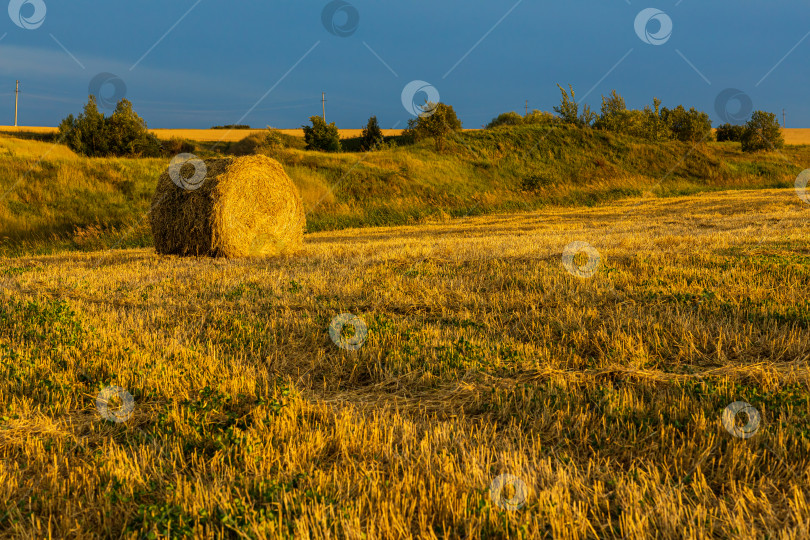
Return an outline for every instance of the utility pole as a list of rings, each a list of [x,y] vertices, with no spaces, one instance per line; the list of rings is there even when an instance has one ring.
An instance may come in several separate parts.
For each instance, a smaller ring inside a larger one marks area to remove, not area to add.
[[[322,101],[323,117],[324,123],[325,121],[325,102],[326,104],[325,96],[325,92],[322,92]]]
[[[18,125],[18,107],[19,85],[19,80],[16,81],[15,100],[15,105],[14,126],[17,127]]]
[[[528,100],[526,100],[525,111],[526,109],[526,116],[528,116]]]
[[[782,127],[785,128],[786,126],[786,115],[784,107],[783,110],[783,122]]]

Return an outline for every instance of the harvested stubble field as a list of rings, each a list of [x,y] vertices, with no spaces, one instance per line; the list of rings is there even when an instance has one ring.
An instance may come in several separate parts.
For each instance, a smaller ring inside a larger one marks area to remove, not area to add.
[[[0,418],[0,532],[8,537],[161,537],[530,538],[647,537],[806,538],[810,531],[810,440],[808,378],[810,354],[810,245],[805,228],[809,211],[792,190],[760,190],[632,200],[596,208],[561,208],[526,214],[469,218],[442,224],[309,234],[303,252],[283,259],[201,260],[157,256],[149,249],[25,257],[2,260]],[[96,410],[96,394],[107,385],[120,385],[135,397],[134,415],[122,424],[102,420]],[[351,312],[365,320],[369,337],[356,352],[337,348],[326,329],[335,315]],[[748,401],[761,413],[761,425],[753,438],[734,438],[721,424],[722,410],[734,401]],[[571,241],[586,241],[599,250],[602,264],[590,279],[575,277],[562,268],[561,253]],[[515,511],[500,507],[491,500],[490,485],[502,473],[519,477],[527,487],[525,505]]]

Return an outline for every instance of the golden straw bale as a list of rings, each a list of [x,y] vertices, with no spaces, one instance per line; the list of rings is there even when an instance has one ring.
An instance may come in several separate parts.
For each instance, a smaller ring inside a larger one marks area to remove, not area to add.
[[[305,226],[305,215],[301,198],[297,188],[277,161],[262,155],[234,158],[200,160],[188,153],[177,157],[159,179],[152,203],[150,218],[156,251],[160,254],[221,257],[267,256],[293,252],[302,246]]]

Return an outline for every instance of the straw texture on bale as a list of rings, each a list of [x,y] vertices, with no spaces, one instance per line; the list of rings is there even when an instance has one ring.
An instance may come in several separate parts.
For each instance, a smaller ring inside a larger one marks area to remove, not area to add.
[[[187,190],[175,184],[167,170],[160,177],[152,202],[150,218],[156,251],[160,254],[221,257],[269,256],[296,251],[302,246],[305,223],[305,215],[301,198],[297,188],[277,161],[262,155],[247,157],[203,160],[207,172],[205,178],[196,190]],[[186,164],[183,169],[184,178],[192,165]]]

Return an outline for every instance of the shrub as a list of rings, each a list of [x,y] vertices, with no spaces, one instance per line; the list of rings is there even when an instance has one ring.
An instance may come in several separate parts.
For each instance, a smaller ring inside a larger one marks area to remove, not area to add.
[[[363,130],[361,138],[362,139],[361,148],[366,151],[378,149],[384,145],[385,140],[382,131],[379,126],[378,121],[376,116],[371,116],[368,121],[367,125]]]
[[[519,125],[523,124],[525,120],[524,117],[513,111],[511,112],[503,113],[498,116],[489,122],[486,127],[488,129],[506,125],[509,126]]]
[[[252,128],[248,125],[238,124],[229,124],[231,125],[218,126],[214,126],[209,129],[216,130],[228,129],[231,130],[248,130]]]
[[[529,124],[545,124],[552,123],[558,120],[557,117],[550,113],[538,110],[534,110],[523,117],[514,111],[501,114],[492,120],[486,125],[486,129],[490,129],[502,126],[511,126]]]
[[[602,96],[601,115],[594,124],[595,128],[624,133],[643,139],[651,141],[660,141],[672,138],[672,133],[663,117],[663,112],[660,107],[661,102],[658,98],[654,98],[653,107],[646,106],[641,110],[628,110],[622,97],[614,89],[609,97]]]
[[[778,149],[784,146],[784,139],[781,130],[780,124],[773,113],[761,111],[755,111],[745,127],[741,139],[741,144],[743,152],[753,152],[771,149]]]
[[[302,126],[304,131],[307,150],[319,150],[329,152],[337,152],[341,151],[341,147],[339,133],[338,129],[334,123],[327,124],[323,118],[318,116],[312,116],[310,119],[312,126]]]
[[[661,141],[671,139],[672,135],[670,130],[662,116],[661,105],[661,101],[658,97],[653,99],[653,109],[648,104],[641,113],[639,120],[637,135],[650,141]]]
[[[161,143],[163,151],[165,155],[173,156],[184,153],[193,153],[195,150],[195,145],[187,140],[174,137],[169,140]]]
[[[120,100],[113,114],[108,118],[98,111],[95,98],[91,94],[82,114],[77,119],[70,115],[61,121],[59,128],[59,137],[75,152],[88,156],[159,156],[162,152],[162,147],[157,137],[148,132],[146,122],[135,113],[130,102],[125,99]]]
[[[547,124],[556,122],[559,120],[554,114],[543,111],[538,110],[534,110],[523,117],[523,124]]]
[[[444,147],[444,142],[447,136],[451,134],[462,130],[462,124],[452,106],[442,103],[426,103],[422,110],[433,112],[430,114],[425,114],[415,119],[408,120],[408,127],[406,131],[406,136],[415,141],[431,138],[435,139],[437,151],[442,151]]]
[[[686,142],[696,142],[703,141],[709,138],[711,134],[711,121],[708,115],[691,107],[688,111],[681,105],[679,106],[672,110],[665,108],[661,111],[661,117],[675,139]]]
[[[533,175],[523,179],[521,183],[521,191],[527,191],[532,192],[537,191],[545,187],[552,185],[553,183],[552,179],[546,176],[537,175]]]
[[[696,142],[708,139],[711,134],[711,120],[707,114],[692,108],[687,111],[681,104],[674,109],[661,108],[661,102],[658,98],[654,98],[653,107],[647,106],[642,110],[628,110],[625,101],[614,89],[608,97],[602,96],[601,115],[594,124],[595,128],[625,133],[651,141],[661,141],[674,138],[683,141]]]
[[[593,124],[595,128],[618,132],[627,132],[629,127],[630,118],[625,101],[614,89],[609,97],[602,96],[601,115],[598,120]]]
[[[278,130],[271,128],[263,132],[252,133],[239,141],[230,144],[227,151],[229,154],[240,156],[258,154],[264,154],[282,148],[294,148],[305,149],[305,142],[299,137],[285,134]]]
[[[265,150],[272,149],[274,146],[272,138],[268,137],[268,133],[254,133],[242,139],[231,144],[228,149],[228,153],[239,156],[258,154]]]
[[[727,123],[717,127],[715,134],[717,142],[731,141],[736,142],[740,142],[746,127],[739,125],[734,125]]]
[[[584,105],[581,115],[579,111],[579,105],[575,100],[575,94],[571,85],[569,85],[570,95],[563,87],[558,84],[560,90],[562,95],[560,106],[555,106],[554,110],[564,122],[580,126],[590,126],[596,119],[596,115],[590,109],[589,105]]]

